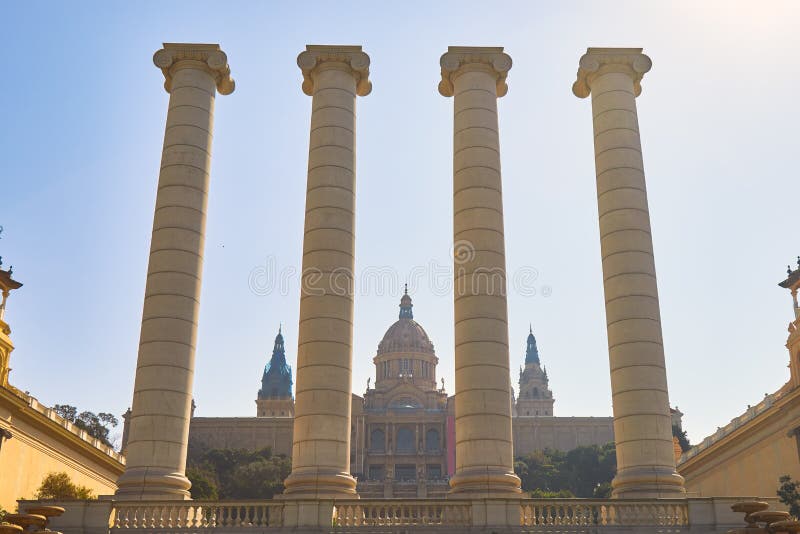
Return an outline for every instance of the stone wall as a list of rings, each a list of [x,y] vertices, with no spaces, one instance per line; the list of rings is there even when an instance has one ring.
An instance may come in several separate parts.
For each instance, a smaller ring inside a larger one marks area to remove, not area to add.
[[[193,417],[190,424],[189,441],[190,448],[197,447],[258,450],[267,447],[271,447],[274,454],[280,454],[291,455],[293,430],[293,417]]]
[[[547,448],[564,451],[568,451],[580,446],[597,445],[601,446],[614,441],[613,418],[609,417],[531,417],[517,416],[513,420],[514,455],[518,457],[539,450]]]
[[[196,417],[191,420],[189,439],[190,447],[202,446],[209,448],[239,448],[254,450],[269,446],[277,454],[291,455],[293,423],[292,417],[229,417],[225,418],[205,417]],[[514,453],[516,457],[547,448],[568,451],[580,446],[595,445],[601,446],[614,441],[613,422],[612,417],[514,417],[513,421]]]

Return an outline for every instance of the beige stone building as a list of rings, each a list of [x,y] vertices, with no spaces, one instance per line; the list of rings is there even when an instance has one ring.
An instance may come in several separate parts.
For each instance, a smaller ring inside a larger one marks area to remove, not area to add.
[[[350,456],[352,474],[356,477],[358,494],[363,497],[443,497],[448,490],[448,479],[455,471],[455,422],[454,397],[446,392],[443,381],[437,377],[437,358],[432,341],[423,326],[415,320],[411,295],[406,292],[401,299],[398,319],[390,325],[382,337],[372,360],[375,367],[375,380],[370,379],[363,395],[352,394]],[[292,376],[286,358],[283,333],[279,332],[275,340],[272,356],[263,373],[254,417],[191,417],[189,448],[241,448],[253,450],[269,446],[277,454],[291,455],[293,424]],[[614,440],[612,417],[554,417],[555,398],[550,388],[546,369],[541,366],[536,340],[531,329],[526,342],[525,365],[520,371],[518,395],[513,401],[512,411],[513,449],[516,457],[547,448],[566,451],[585,445],[602,445]]]
[[[798,304],[797,294],[800,287],[800,259],[796,269],[788,268],[788,277],[778,285],[791,291],[793,307],[793,318],[788,327],[789,334],[786,344],[789,354],[790,379],[777,391],[764,397],[756,406],[748,406],[745,412],[682,455],[678,464],[678,471],[685,477],[687,492],[701,497],[710,496],[726,496],[747,494],[773,496],[779,486],[779,477],[789,475],[795,480],[800,480],[800,308]]]
[[[112,494],[116,489],[116,480],[124,470],[124,458],[117,452],[75,425],[56,414],[54,410],[41,404],[35,397],[14,387],[9,381],[10,365],[10,355],[14,348],[10,338],[11,330],[5,319],[6,303],[11,290],[17,289],[23,285],[12,279],[12,271],[0,269],[0,289],[2,296],[0,307],[0,506],[7,510],[15,510],[16,500],[22,498],[33,498],[43,479],[51,472],[66,472],[73,482],[90,488],[95,496]]]

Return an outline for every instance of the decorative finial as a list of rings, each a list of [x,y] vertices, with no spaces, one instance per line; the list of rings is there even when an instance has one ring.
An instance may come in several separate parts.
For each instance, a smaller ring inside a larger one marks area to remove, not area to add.
[[[282,334],[282,322],[279,322],[279,334]]]
[[[532,323],[529,323],[529,333],[532,334]]]
[[[791,265],[787,265],[787,274],[790,275],[791,275],[793,271],[792,272]]]
[[[10,277],[13,273],[13,266],[9,266],[8,273],[8,274]]]
[[[408,295],[408,283],[404,284],[404,294],[407,295]],[[798,258],[798,262],[800,265],[800,255]]]

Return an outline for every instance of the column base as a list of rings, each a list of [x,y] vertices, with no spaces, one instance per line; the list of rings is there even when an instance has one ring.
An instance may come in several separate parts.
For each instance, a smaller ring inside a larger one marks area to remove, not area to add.
[[[522,498],[521,481],[513,472],[509,472],[499,469],[481,468],[459,470],[450,480],[450,495],[468,498],[480,498],[497,497],[508,498],[513,497]]]
[[[117,500],[191,500],[190,489],[191,483],[184,473],[174,471],[166,468],[152,467],[135,467],[125,470],[117,482],[118,488],[113,498]]]
[[[292,472],[284,482],[285,488],[281,498],[286,499],[332,498],[359,498],[356,489],[356,480],[349,473],[315,470],[308,472]]]
[[[619,499],[685,498],[686,494],[683,477],[676,472],[673,468],[661,466],[653,466],[651,467],[639,467],[627,469],[619,472],[612,481],[612,498]]]

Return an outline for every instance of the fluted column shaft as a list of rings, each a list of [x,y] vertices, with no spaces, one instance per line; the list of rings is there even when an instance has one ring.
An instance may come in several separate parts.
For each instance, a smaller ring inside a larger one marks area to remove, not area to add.
[[[190,484],[185,474],[201,281],[215,92],[228,94],[234,90],[226,57],[218,45],[166,44],[154,55],[154,63],[163,70],[166,77],[165,87],[170,94],[155,209],[128,442],[126,450],[126,468],[119,480],[116,499],[188,499]]]
[[[304,76],[303,91],[312,96],[312,107],[304,233],[295,410],[291,475],[285,480],[286,495],[300,498],[312,496],[343,496],[355,494],[355,481],[350,474],[350,437],[351,413],[355,189],[355,144],[356,96],[368,94],[371,86],[367,78],[369,58],[359,47],[310,46],[297,59]]]
[[[613,482],[613,496],[623,498],[678,497],[684,495],[683,478],[676,473],[657,286],[644,172],[635,98],[641,92],[640,81],[651,65],[650,59],[638,49],[591,49],[581,58],[578,78],[573,90],[578,97],[592,96],[595,158],[601,246],[617,460],[617,474]]]
[[[503,215],[497,109],[497,98],[507,93],[506,74],[511,66],[511,58],[499,48],[450,47],[441,59],[442,79],[438,90],[445,96],[454,96],[454,286],[455,364],[456,472],[451,482],[451,492],[485,496],[519,494],[521,481],[514,475],[509,362]]]

